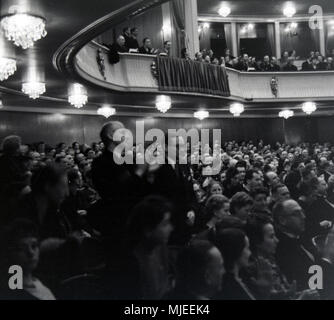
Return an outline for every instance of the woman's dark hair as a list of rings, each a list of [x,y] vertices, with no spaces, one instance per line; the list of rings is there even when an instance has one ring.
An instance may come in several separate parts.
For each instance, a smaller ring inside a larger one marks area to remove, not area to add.
[[[273,221],[269,218],[267,218],[263,216],[254,216],[248,220],[246,227],[246,233],[249,239],[250,243],[250,247],[253,254],[256,254],[257,250],[257,246],[261,244],[264,240],[264,227],[269,224],[273,224]]]
[[[222,254],[224,259],[224,264],[227,271],[231,271],[233,268],[236,262],[240,257],[246,245],[246,234],[242,230],[238,229],[234,229],[230,228],[232,229],[227,229],[223,230],[216,235],[215,244]]]
[[[133,247],[144,239],[144,233],[157,227],[163,220],[167,212],[172,213],[172,206],[167,199],[159,196],[149,196],[141,202],[134,207],[130,216],[127,223],[127,227],[126,234],[127,238],[126,240],[126,244],[133,248]]]
[[[181,58],[184,59],[186,58],[187,48],[183,48],[181,51]]]
[[[54,164],[47,164],[49,165],[42,166],[37,169],[34,173],[32,177],[31,184],[31,188],[34,193],[43,193],[47,185],[53,185],[57,184],[60,180],[62,176],[66,175],[66,171],[64,167],[60,165]]]

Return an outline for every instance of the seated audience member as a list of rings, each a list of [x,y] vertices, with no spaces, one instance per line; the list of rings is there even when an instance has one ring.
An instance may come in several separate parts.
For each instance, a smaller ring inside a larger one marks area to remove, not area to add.
[[[250,63],[248,54],[243,54],[242,58],[239,62],[237,66],[237,69],[240,71],[248,71],[249,67],[250,67]]]
[[[190,57],[189,52],[187,48],[183,48],[181,51],[181,58],[187,60],[191,60]]]
[[[259,188],[254,189],[250,194],[253,200],[253,205],[252,212],[254,215],[258,215],[262,216],[263,215],[269,217],[271,216],[271,213],[268,207],[268,198],[269,194],[268,189],[267,189],[263,187],[259,187]]]
[[[1,241],[0,260],[1,269],[0,298],[8,300],[55,300],[55,296],[39,279],[35,277],[35,272],[39,263],[39,241],[38,228],[30,220],[15,220],[3,229],[0,236]],[[23,273],[23,290],[12,290],[8,288],[8,277],[3,275],[8,275],[8,271],[11,266],[21,266]]]
[[[233,167],[231,167],[227,170],[226,174],[226,178],[223,182],[223,189],[224,189],[223,193],[226,197],[230,198],[238,192],[244,191],[243,190],[243,178],[242,180],[243,173],[240,174],[240,173],[237,168]]]
[[[287,278],[290,283],[296,280],[298,290],[303,290],[308,288],[308,284],[309,276],[308,272],[310,267],[316,263],[316,260],[314,254],[308,251],[304,246],[301,240],[301,237],[305,230],[305,216],[301,207],[295,200],[287,200],[277,204],[274,208],[273,213],[277,230],[277,236],[279,240],[276,255],[277,262],[280,268]]]
[[[201,229],[199,234],[197,234],[195,238],[208,240],[212,241],[214,238],[216,230],[216,225],[221,222],[224,216],[229,216],[230,214],[229,210],[230,208],[229,200],[225,196],[216,194],[217,195],[213,195],[206,201],[205,208],[204,224]]]
[[[167,244],[173,228],[171,224],[171,220],[172,208],[166,199],[156,196],[152,196],[145,199],[134,208],[129,218],[124,238],[125,244],[123,255],[120,260],[121,264],[117,269],[115,276],[116,286],[117,290],[115,292],[123,299],[159,300],[170,290],[171,286],[169,275],[167,249]]]
[[[207,188],[207,198],[211,197],[213,195],[222,195],[223,193],[223,188],[220,182],[213,180],[211,180]]]
[[[276,203],[290,199],[291,199],[291,196],[289,190],[286,185],[279,183],[273,187],[272,192],[271,201],[269,205],[269,209],[272,210],[272,209]]]
[[[291,72],[298,71],[298,69],[294,64],[294,59],[293,57],[289,57],[285,66],[284,66],[282,70],[286,72]]]
[[[274,209],[274,216],[277,228],[277,236],[279,240],[277,248],[276,257],[278,265],[287,278],[289,282],[296,281],[298,290],[302,290],[309,289],[309,271],[311,266],[319,265],[323,268],[324,274],[324,290],[319,292],[322,298],[326,298],[333,297],[333,274],[334,270],[333,266],[334,250],[334,228],[329,232],[323,249],[321,253],[311,251],[303,245],[301,237],[305,229],[305,217],[301,208],[297,202],[293,200],[287,200],[276,205]]]
[[[262,179],[260,174],[259,171],[255,170],[249,170],[246,172],[245,179],[245,183],[243,186],[243,191],[247,193],[248,193],[252,192],[255,188],[262,187],[263,185]]]
[[[231,198],[230,207],[230,211],[232,215],[238,218],[245,224],[246,224],[247,220],[250,215],[253,205],[253,201],[252,199],[247,193],[243,192],[238,192]]]
[[[55,164],[49,164],[51,165],[42,166],[33,174],[31,184],[31,193],[24,196],[14,209],[14,218],[17,217],[30,220],[37,225],[40,231],[41,239],[51,238],[66,238],[72,233],[72,226],[61,209],[61,205],[68,195],[68,182],[67,173],[63,167]]]
[[[310,56],[304,63],[303,61],[302,67],[302,71],[312,71],[313,67],[312,66],[312,62],[313,56]]]
[[[271,60],[271,71],[277,72],[281,71],[281,69],[280,65],[279,65],[276,57],[272,57]]]
[[[228,49],[225,49],[225,55],[224,53],[225,58],[227,57],[230,59],[228,60],[233,60],[235,58],[232,54],[231,56],[231,52],[230,49],[226,48]]]
[[[266,57],[265,55],[263,61],[260,65],[260,71],[267,72],[272,71],[272,65],[270,63],[270,58],[267,54]]]
[[[306,213],[306,229],[307,233],[310,238],[321,235],[327,234],[334,224],[334,208],[333,204],[328,201],[327,196],[327,192],[328,186],[325,180],[316,177],[317,181],[314,200],[310,204]]]
[[[199,62],[203,62],[203,57],[202,52],[197,52],[195,55],[195,61]]]
[[[153,55],[157,53],[152,47],[151,40],[148,38],[144,38],[143,41],[143,46],[139,48],[139,52],[140,54],[144,54]]]
[[[224,66],[228,68],[232,68],[233,66],[231,62],[232,62],[231,58],[228,56],[223,57],[221,58],[224,59]],[[221,64],[223,64],[223,62],[221,59]]]
[[[287,64],[289,59],[289,53],[288,51],[284,51],[280,60],[281,67],[282,71],[283,69]]]
[[[326,66],[325,70],[329,71],[333,71],[334,69],[334,62],[333,57],[328,57],[327,60]]]
[[[244,274],[245,280],[248,286],[259,300],[277,299],[291,299],[304,300],[317,299],[319,296],[316,290],[306,290],[298,294],[294,283],[290,284],[277,265],[275,257],[277,245],[279,241],[276,236],[272,220],[270,219],[254,217],[248,223],[246,229],[250,244],[252,254],[249,266]]]
[[[285,185],[287,186],[293,199],[297,199],[300,195],[299,189],[299,185],[302,179],[301,172],[304,167],[304,163],[295,160],[291,167],[291,170],[287,175],[284,181]]]
[[[327,63],[324,61],[324,57],[320,55],[319,54],[318,59],[317,70],[320,71],[326,71],[327,69]]]
[[[130,32],[130,36],[127,41],[126,44],[127,48],[130,49],[138,50],[139,48],[139,44],[137,39],[138,35],[138,28],[134,27],[135,28],[131,28]]]
[[[220,300],[255,300],[254,295],[240,278],[240,271],[244,268],[248,266],[251,253],[249,246],[249,241],[244,232],[239,229],[224,229],[221,233],[216,235],[216,240],[215,244],[222,254],[224,261],[224,265],[226,272],[223,277],[221,291],[216,295],[215,299]]]
[[[117,37],[116,43],[112,44],[114,45],[109,46],[110,51],[109,54],[109,61],[111,64],[115,64],[119,62],[120,60],[120,58],[119,53],[123,53],[128,52],[128,48],[125,45],[125,40],[124,36],[121,35]]]
[[[170,57],[171,55],[171,41],[167,40],[169,41],[165,41],[164,44],[164,46],[162,50],[161,50],[159,54],[162,55],[164,55]]]
[[[318,69],[318,65],[319,61],[318,58],[314,57],[313,57],[311,61],[311,65],[309,67],[308,71],[317,71]]]
[[[221,289],[222,277],[224,273],[224,267],[222,255],[216,247],[208,241],[200,240],[193,240],[190,245],[186,247],[180,252],[177,260],[176,273],[176,283],[175,287],[165,298],[169,300],[209,300]]]

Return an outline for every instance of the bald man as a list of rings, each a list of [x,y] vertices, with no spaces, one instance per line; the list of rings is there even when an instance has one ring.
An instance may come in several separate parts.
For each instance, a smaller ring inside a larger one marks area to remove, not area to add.
[[[109,61],[111,64],[115,64],[119,62],[120,60],[119,52],[120,53],[125,53],[129,51],[127,47],[125,45],[125,39],[123,35],[119,35],[116,41],[117,42],[110,46],[109,47],[110,50],[109,55]]]
[[[310,276],[308,272],[311,266],[317,264],[317,256],[303,245],[302,236],[305,230],[305,217],[302,207],[294,200],[290,199],[279,203],[274,207],[273,212],[276,230],[279,241],[277,248],[276,255],[277,262],[282,272],[287,278],[289,282],[297,281],[297,286],[298,290],[302,290],[309,289],[308,284]]]

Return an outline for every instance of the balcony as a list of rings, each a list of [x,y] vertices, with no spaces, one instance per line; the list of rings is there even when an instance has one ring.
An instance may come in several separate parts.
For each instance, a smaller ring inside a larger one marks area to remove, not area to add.
[[[225,97],[215,94],[209,94],[198,92],[181,92],[169,91],[165,93],[207,97],[231,100],[254,102],[286,102],[310,100],[325,101],[329,101],[334,99],[334,72],[262,72],[241,72],[230,69],[226,69],[230,90],[230,97]],[[157,60],[155,56],[127,53],[120,54],[120,62],[116,64],[112,65],[108,62],[108,49],[93,42],[92,41],[80,50],[75,59],[75,68],[78,74],[86,80],[94,84],[111,90],[123,92],[137,92],[160,93],[158,81],[152,72],[152,64]],[[97,57],[98,48],[101,52],[101,57],[104,61],[104,73],[100,68]]]

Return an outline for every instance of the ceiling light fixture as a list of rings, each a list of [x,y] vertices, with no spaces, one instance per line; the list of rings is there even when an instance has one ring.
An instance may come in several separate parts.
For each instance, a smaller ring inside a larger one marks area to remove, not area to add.
[[[82,108],[88,101],[88,97],[86,89],[80,84],[76,83],[77,84],[74,84],[72,89],[71,89],[68,101],[72,105],[76,108]]]
[[[6,16],[1,20],[1,27],[3,28],[5,36],[8,40],[14,42],[15,45],[24,49],[27,49],[34,46],[34,43],[47,35],[46,26],[46,21],[44,18],[24,13],[18,13]]]
[[[305,102],[302,107],[302,110],[308,115],[310,115],[317,110],[317,108],[316,103],[312,102]]]
[[[218,11],[219,15],[221,15],[221,16],[226,18],[226,17],[230,15],[231,11],[231,8],[229,6],[225,5],[223,5],[223,7],[222,5]]]
[[[283,13],[286,17],[291,18],[296,14],[296,10],[295,6],[291,3],[290,3],[286,4],[286,5],[283,10]]]
[[[102,107],[97,110],[97,114],[106,117],[104,118],[108,118],[116,114],[116,110],[115,109],[108,106],[103,106],[105,107]]]
[[[194,117],[202,121],[203,120],[209,117],[209,112],[204,110],[199,110],[201,111],[198,111],[194,113]]]
[[[22,92],[26,94],[32,99],[34,99],[34,100],[38,98],[43,94],[44,94],[46,90],[46,86],[45,83],[33,81],[31,82],[23,83],[22,86]]]
[[[235,103],[231,105],[230,109],[230,113],[231,113],[235,116],[233,117],[238,117],[243,113],[245,109],[243,104],[237,103]]]
[[[294,111],[290,110],[284,110],[280,112],[279,113],[279,117],[286,119],[288,119],[294,116]]]
[[[171,98],[167,96],[161,96],[157,99],[156,106],[156,107],[160,112],[165,113],[170,109],[172,105],[171,102]]]
[[[0,57],[0,81],[2,81],[6,80],[12,75],[16,72],[17,68],[16,61],[13,59],[6,58],[2,57]]]

